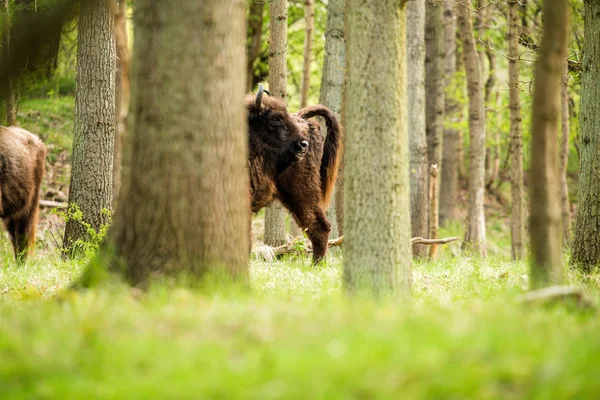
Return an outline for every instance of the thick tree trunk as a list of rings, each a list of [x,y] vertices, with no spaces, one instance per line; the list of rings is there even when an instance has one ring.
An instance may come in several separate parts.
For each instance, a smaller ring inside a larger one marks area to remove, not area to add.
[[[17,124],[16,120],[17,104],[14,85],[11,79],[8,83],[8,91],[6,101],[6,126],[13,126]],[[10,0],[4,0],[5,23],[4,46],[4,54],[7,55],[9,54],[10,46],[11,28],[10,5]]]
[[[320,96],[320,103],[332,110],[336,117],[341,118],[341,113],[343,98],[344,77],[346,61],[344,30],[344,10],[345,0],[329,0],[327,7],[327,21],[325,35],[325,51]],[[340,194],[340,188],[336,183],[336,188],[331,201],[328,213],[328,218],[332,226],[330,237],[336,238],[341,236],[337,221],[337,215],[336,210],[337,198]]]
[[[426,5],[425,44],[425,59],[426,121],[426,131],[428,150],[428,163],[440,165],[442,154],[442,140],[444,108],[444,45],[442,33],[443,24],[442,19],[442,7],[440,3],[427,0]],[[411,75],[414,70],[410,70]]]
[[[509,12],[509,31],[508,35],[509,55],[509,98],[510,120],[510,147],[509,151],[511,155],[511,196],[512,200],[511,221],[512,256],[515,261],[525,258],[525,208],[523,182],[523,147],[521,125],[521,116],[519,82],[519,65],[517,60],[519,53],[519,27],[518,0],[512,0],[508,2]]]
[[[264,13],[264,7],[265,1],[261,0],[261,1],[252,0],[250,5],[248,21],[248,25],[251,37],[247,50],[247,92],[253,91],[255,84],[254,66],[255,62],[260,56],[262,44],[262,32]]]
[[[580,114],[580,146],[581,150],[580,167],[580,181],[576,222],[574,232],[572,262],[585,270],[590,271],[600,265],[600,176],[598,172],[600,168],[600,101],[600,65],[598,61],[600,57],[600,0],[584,0],[585,24],[584,53],[582,68]]]
[[[269,59],[269,89],[272,95],[286,100],[287,96],[287,14],[288,0],[271,0],[270,5],[270,36]],[[278,246],[283,244],[287,241],[286,237],[285,222],[286,212],[281,204],[277,201],[265,209],[265,227],[264,240],[267,245],[274,246]]]
[[[446,91],[444,113],[446,122],[443,134],[443,140],[439,208],[439,219],[442,226],[448,221],[456,218],[456,200],[458,189],[458,179],[460,158],[458,150],[461,138],[460,131],[453,126],[460,118],[460,105],[456,98],[454,85],[457,68],[456,20],[454,3],[449,2],[444,3],[443,19],[444,25],[443,29],[445,57],[445,70],[444,74]]]
[[[113,14],[110,3],[105,0],[92,0],[80,3],[77,55],[77,81],[71,176],[69,198],[69,204],[75,204],[82,213],[83,222],[89,224],[91,228],[97,231],[109,222],[109,217],[103,210],[112,210],[112,189],[115,124],[115,63],[116,58]],[[66,224],[64,240],[67,253],[74,254],[80,251],[75,242],[79,240],[87,241],[90,239],[86,226],[76,219],[69,219]]]
[[[468,95],[469,99],[469,119],[470,153],[469,178],[468,224],[465,237],[464,246],[478,253],[482,256],[486,256],[486,238],[484,208],[485,148],[485,137],[484,104],[482,82],[478,56],[475,45],[470,12],[466,5],[457,5],[458,17],[458,26],[460,31],[463,47],[463,55],[466,73]]]
[[[426,0],[415,0],[407,3],[407,72],[407,94],[408,128],[410,155],[410,165],[409,169],[410,181],[411,229],[413,237],[428,237],[428,217],[429,213],[428,182],[429,171],[428,164],[428,151],[426,131],[425,103],[425,28]],[[413,247],[413,255],[418,258],[427,256],[427,246],[416,244]]]
[[[308,99],[310,84],[310,68],[312,60],[312,46],[314,26],[314,0],[304,0],[305,37],[304,40],[303,67],[303,72],[300,103],[300,108],[306,107],[308,103]]]
[[[128,113],[130,92],[129,75],[129,54],[127,28],[127,0],[120,0],[115,13],[115,20],[116,62],[116,91],[115,95],[116,125],[114,143],[113,166],[113,209],[116,204],[121,184],[121,180],[123,157],[123,144],[127,135],[127,119]]]
[[[365,293],[377,297],[408,295],[410,291],[410,271],[411,257],[410,234],[407,119],[406,106],[406,66],[405,62],[406,44],[404,40],[406,32],[405,3],[397,0],[379,0],[375,2],[367,2],[360,0],[347,0],[348,41],[347,46],[347,80],[345,200],[346,218],[344,252],[344,285],[349,294]]]
[[[563,246],[568,247],[570,243],[570,217],[569,194],[567,178],[567,173],[569,149],[569,136],[570,132],[569,121],[569,102],[568,85],[569,79],[568,62],[565,62],[564,69],[563,82],[561,88],[561,125],[562,131],[561,138],[560,161],[560,183],[561,205],[561,209],[563,233]]]
[[[560,90],[567,52],[569,29],[569,0],[545,0],[543,10],[544,31],[535,73],[531,142],[530,203],[530,236],[532,256],[531,261],[531,285],[536,288],[562,283],[562,223],[561,218],[558,137],[558,116],[560,112]],[[581,205],[585,205],[585,197],[580,197]],[[598,96],[593,101],[597,102]]]
[[[247,132],[243,102],[245,87],[245,0],[179,1],[176,7],[159,6],[149,0],[137,0],[136,5],[132,111],[131,162],[123,181],[122,195],[110,240],[116,261],[110,264],[132,284],[145,286],[151,278],[167,275],[195,280],[208,276],[226,280],[232,278],[247,279],[248,221],[250,215],[247,164]],[[201,14],[203,23],[197,23]]]

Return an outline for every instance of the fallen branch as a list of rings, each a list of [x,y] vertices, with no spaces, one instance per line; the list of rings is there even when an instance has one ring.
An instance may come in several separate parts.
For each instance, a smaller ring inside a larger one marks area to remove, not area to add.
[[[46,200],[40,200],[39,203],[40,207],[59,208],[68,208],[68,204],[54,201]]]
[[[585,308],[594,308],[594,305],[591,300],[586,297],[582,290],[576,287],[568,286],[552,286],[528,292],[519,297],[519,302],[527,304],[538,304],[561,303],[572,301],[573,302],[580,307]]]
[[[434,245],[440,244],[444,244],[456,241],[461,239],[458,237],[453,237],[437,239],[428,239],[420,237],[415,237],[411,239],[411,243],[413,244]]]

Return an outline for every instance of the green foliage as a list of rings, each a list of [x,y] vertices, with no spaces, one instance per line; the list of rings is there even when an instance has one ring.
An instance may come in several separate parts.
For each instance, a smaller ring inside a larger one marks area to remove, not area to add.
[[[101,228],[97,231],[93,228],[91,224],[84,220],[82,211],[79,209],[78,205],[74,203],[70,203],[66,213],[61,211],[58,209],[54,209],[53,213],[60,217],[65,223],[69,221],[74,221],[83,226],[86,232],[87,236],[86,240],[78,239],[74,242],[72,251],[78,254],[83,254],[88,258],[95,254],[106,237],[110,226],[112,222],[112,212],[105,208],[100,213],[108,218],[108,222],[100,227]]]

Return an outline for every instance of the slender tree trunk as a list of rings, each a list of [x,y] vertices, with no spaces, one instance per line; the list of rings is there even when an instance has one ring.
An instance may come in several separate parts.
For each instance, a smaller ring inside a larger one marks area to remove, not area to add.
[[[129,77],[129,57],[127,26],[127,4],[126,0],[120,0],[115,13],[115,22],[116,64],[116,79],[115,83],[116,91],[115,95],[116,125],[114,143],[113,166],[113,208],[115,207],[120,189],[121,181],[123,144],[127,135],[127,119],[128,113],[130,92]]]
[[[413,237],[427,237],[428,231],[429,200],[428,195],[428,151],[426,131],[425,104],[425,4],[426,0],[415,0],[407,3],[407,72],[407,98],[409,146],[410,150],[410,164],[409,173],[410,177],[411,229]],[[428,249],[426,245],[413,245],[413,256],[418,257],[426,257]]]
[[[470,147],[469,184],[468,222],[464,245],[483,256],[486,256],[486,238],[484,208],[485,148],[485,139],[484,102],[479,59],[475,46],[470,12],[466,5],[457,5],[458,17],[458,25],[461,35],[469,101],[469,125]]]
[[[305,37],[304,42],[303,71],[302,86],[301,91],[300,108],[304,108],[308,103],[308,99],[310,84],[310,67],[312,60],[312,47],[314,24],[314,0],[304,0]]]
[[[344,30],[344,10],[345,0],[329,0],[327,6],[327,21],[325,35],[325,52],[320,95],[320,103],[331,109],[336,116],[341,119],[341,113],[343,98],[343,91],[346,60]],[[331,201],[328,214],[328,218],[332,226],[330,237],[337,237],[341,236],[337,221],[337,216],[336,209],[337,199],[340,195],[340,188],[336,183],[336,188]]]
[[[531,135],[530,236],[532,256],[531,263],[531,285],[537,288],[562,282],[562,228],[560,200],[559,152],[558,147],[558,116],[560,112],[560,90],[567,53],[569,30],[569,0],[545,0],[543,10],[544,33],[542,38],[539,56],[536,64],[533,103],[532,131]],[[579,197],[584,201],[586,197]]]
[[[437,191],[437,187],[438,167],[436,164],[430,165],[430,178],[429,187],[430,208],[429,231],[429,239],[438,239],[438,225],[439,221],[438,212],[439,208],[438,206]],[[434,260],[436,256],[437,252],[437,244],[429,245],[429,260]]]
[[[563,81],[561,88],[561,124],[562,132],[561,139],[560,162],[560,181],[561,203],[561,208],[563,232],[563,246],[568,247],[570,243],[570,217],[569,194],[567,178],[568,159],[569,151],[569,136],[570,132],[569,123],[569,102],[568,85],[569,79],[568,66],[568,62],[565,62]]]
[[[13,126],[17,124],[16,119],[17,103],[16,99],[15,90],[12,80],[8,81],[8,91],[6,103],[6,116],[7,126]],[[9,54],[10,46],[11,28],[10,5],[10,0],[4,0],[5,16],[5,29],[6,31],[4,37],[5,40],[4,45],[4,53],[5,55]]]
[[[270,37],[269,60],[269,89],[272,95],[286,100],[287,98],[287,27],[287,15],[288,0],[271,0],[270,5]],[[267,245],[274,246],[279,246],[286,242],[285,220],[286,212],[281,204],[277,201],[265,209],[265,229],[264,240]]]
[[[598,172],[600,168],[600,101],[600,62],[600,4],[600,0],[584,0],[585,22],[584,55],[582,67],[580,115],[580,184],[578,194],[578,201],[577,214],[574,232],[572,262],[588,272],[600,265],[600,199],[600,176]]]
[[[425,66],[426,114],[426,130],[428,150],[428,160],[429,164],[441,165],[442,149],[443,114],[444,112],[444,52],[442,30],[443,26],[442,21],[442,5],[428,0],[426,4],[425,45]],[[409,71],[412,75],[413,70]]]
[[[519,33],[520,23],[518,11],[518,0],[512,0],[508,2],[509,12],[509,31],[508,35],[509,55],[509,101],[511,138],[509,151],[511,155],[511,196],[512,200],[511,221],[512,259],[519,260],[525,258],[525,211],[523,181],[523,147],[521,125],[521,116],[519,82],[519,65],[517,60],[519,53]]]
[[[443,225],[448,221],[456,218],[456,200],[458,189],[458,177],[460,160],[458,149],[461,138],[460,133],[453,125],[460,119],[460,105],[455,95],[455,88],[457,57],[455,5],[450,2],[445,2],[443,14],[444,24],[443,31],[445,55],[445,105],[444,113],[446,122],[443,134],[442,160],[439,205],[439,214],[440,224]]]
[[[252,0],[250,6],[248,22],[251,38],[247,50],[247,93],[253,90],[255,86],[255,82],[254,65],[256,60],[260,57],[262,42],[262,32],[264,13],[264,8],[265,0]]]
[[[488,74],[484,89],[484,103],[486,119],[488,121],[495,117],[497,118],[499,112],[496,108],[497,96],[494,98],[492,104],[492,95],[495,91],[496,75],[496,58],[494,52],[487,47],[484,54],[488,60]],[[498,134],[500,127],[496,125],[494,136],[495,140],[491,143],[486,151],[486,187],[490,187],[496,179],[497,169],[495,166],[498,160],[499,146]]]
[[[397,0],[380,0],[376,2],[367,2],[360,0],[347,0],[348,41],[347,46],[347,121],[345,203],[346,219],[344,249],[344,285],[349,294],[367,293],[376,297],[408,295],[410,290],[410,265],[411,261],[409,199],[407,118],[406,111],[406,66],[405,62],[406,44],[404,40],[406,32],[405,3]]]
[[[109,222],[109,217],[103,210],[112,210],[112,197],[113,159],[115,128],[115,67],[116,54],[115,50],[114,21],[110,3],[105,0],[92,0],[80,3],[77,55],[77,84],[71,176],[69,198],[69,204],[75,204],[82,213],[82,220],[97,232]],[[86,228],[78,219],[69,219],[66,224],[64,242],[68,254],[77,254],[80,249],[75,245],[78,240],[88,241],[90,237]]]
[[[168,275],[192,279],[192,284],[206,276],[227,280],[231,278],[247,279],[248,224],[250,213],[247,163],[247,132],[243,102],[245,87],[245,0],[182,0],[174,7],[160,6],[149,0],[137,0],[136,5],[132,111],[131,164],[124,177],[119,208],[109,242],[116,257],[110,266],[134,285],[145,286],[150,279]],[[110,259],[109,246],[100,260]],[[201,14],[203,23],[197,23]]]

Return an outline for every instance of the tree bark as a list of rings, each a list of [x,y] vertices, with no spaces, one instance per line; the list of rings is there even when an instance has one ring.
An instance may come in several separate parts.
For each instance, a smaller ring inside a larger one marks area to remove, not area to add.
[[[531,261],[531,285],[535,288],[562,283],[562,227],[560,203],[560,190],[558,136],[558,116],[560,112],[560,90],[567,54],[569,30],[569,0],[545,0],[543,10],[544,31],[535,72],[531,142],[530,229],[530,236],[532,256]],[[584,202],[586,197],[579,197]]]
[[[308,103],[308,99],[310,84],[310,68],[312,60],[312,46],[314,26],[314,0],[304,0],[305,37],[304,40],[303,69],[303,73],[300,103],[300,108],[306,107]]]
[[[523,181],[523,147],[521,125],[521,116],[519,82],[519,66],[518,62],[519,48],[518,38],[520,33],[519,29],[520,22],[518,10],[518,0],[512,0],[508,2],[509,14],[509,31],[508,35],[509,55],[509,100],[511,141],[509,151],[511,155],[511,197],[512,201],[511,220],[512,258],[518,260],[525,258],[525,211]]]
[[[115,208],[120,188],[121,182],[123,151],[123,144],[127,135],[127,120],[129,105],[130,90],[129,77],[129,54],[127,28],[127,0],[120,0],[115,13],[115,20],[114,24],[115,28],[116,57],[115,104],[116,125],[114,143],[113,166],[113,208]]]
[[[563,235],[563,245],[566,249],[570,243],[570,217],[569,194],[567,176],[569,149],[569,137],[570,133],[569,120],[569,103],[568,84],[569,80],[568,61],[566,61],[564,67],[563,81],[561,87],[561,125],[562,131],[561,138],[560,161],[560,186],[561,208]]]
[[[406,12],[408,29],[407,30],[407,71],[411,71],[407,75],[407,98],[409,146],[410,150],[410,166],[409,170],[410,180],[411,229],[413,237],[428,237],[428,217],[429,213],[428,178],[429,173],[428,162],[428,151],[426,131],[425,95],[425,28],[426,0],[415,0],[407,3]],[[416,243],[412,248],[414,257],[427,257],[427,247]]]
[[[482,256],[486,256],[486,238],[484,208],[485,150],[485,137],[484,104],[482,82],[478,56],[475,45],[470,12],[466,5],[457,5],[458,17],[458,26],[460,31],[463,47],[463,55],[466,73],[468,95],[469,99],[469,124],[470,146],[470,160],[468,181],[469,185],[468,223],[463,246],[478,253]]]
[[[344,32],[344,10],[345,0],[329,0],[327,6],[327,20],[325,34],[325,51],[320,96],[320,103],[331,109],[336,117],[341,118],[341,113],[343,98],[343,91],[345,74],[346,54]],[[340,195],[339,180],[339,174],[338,179],[329,210],[328,214],[328,218],[332,226],[330,237],[338,237],[342,235],[337,222],[337,199]]]
[[[15,92],[15,88],[12,80],[9,80],[8,85],[8,91],[6,101],[6,124],[8,127],[16,125],[17,121],[16,112],[17,114],[17,104]],[[4,52],[5,56],[8,56],[10,49],[11,26],[10,7],[10,0],[4,0],[5,16],[5,29],[6,31],[4,35]]]
[[[584,56],[582,66],[580,116],[580,146],[581,150],[580,167],[580,184],[578,194],[578,203],[573,244],[572,263],[579,266],[586,271],[590,271],[600,265],[600,204],[600,176],[598,172],[600,168],[600,102],[600,65],[597,61],[600,57],[600,0],[584,0],[585,18]]]
[[[446,122],[443,134],[442,159],[439,204],[439,219],[442,226],[448,221],[456,218],[456,200],[458,189],[459,165],[462,161],[459,157],[459,148],[461,137],[460,132],[452,125],[460,119],[460,105],[455,95],[455,85],[457,65],[456,24],[455,7],[452,2],[444,2],[443,20],[444,24],[443,30],[445,55],[445,69],[444,73],[446,90],[444,115]]]
[[[262,32],[264,13],[264,8],[265,0],[252,0],[251,3],[249,12],[248,25],[251,37],[247,50],[247,92],[254,90],[255,82],[254,65],[256,60],[260,57],[262,42]]]
[[[79,21],[77,55],[77,81],[71,176],[69,196],[69,204],[75,204],[82,213],[82,220],[97,232],[109,222],[109,217],[103,210],[112,210],[112,193],[113,159],[115,127],[115,62],[116,58],[113,14],[110,3],[105,0],[91,0],[81,3]],[[90,237],[86,228],[81,222],[75,219],[70,219],[66,222],[64,241],[67,254],[76,255],[81,251],[75,243],[80,240],[89,241]]]
[[[280,98],[285,101],[287,97],[287,14],[288,0],[271,0],[270,5],[270,33],[269,56],[269,89],[272,95]],[[277,201],[265,209],[265,227],[264,240],[267,245],[272,246],[280,246],[286,242],[285,220],[286,212],[281,204]]]
[[[198,280],[209,277],[225,281],[235,278],[245,281],[248,276],[247,253],[249,246],[248,224],[250,213],[247,161],[247,132],[243,102],[245,87],[245,0],[179,1],[176,7],[159,6],[149,0],[137,0],[134,18],[136,33],[134,47],[132,101],[131,163],[125,172],[119,205],[109,243],[103,250],[113,270],[124,275],[131,284],[145,287],[151,278],[159,278],[165,275],[190,279],[186,284],[195,284]]]
[[[406,111],[406,44],[404,40],[406,32],[405,2],[394,0],[380,0],[376,2],[367,2],[360,0],[348,0],[346,4],[348,29],[347,46],[347,89],[345,175],[345,217],[344,284],[346,292],[351,295],[366,294],[379,298],[391,296],[407,296],[410,291],[410,270],[411,256],[410,233],[407,118]]]
[[[439,223],[438,210],[439,210],[437,196],[437,186],[438,166],[435,164],[430,164],[430,188],[429,192],[430,204],[429,236],[429,239],[435,240],[438,239],[438,221]],[[437,244],[434,244],[429,247],[429,259],[430,261],[435,259],[437,252]]]
[[[443,26],[442,19],[442,8],[441,4],[428,0],[426,4],[425,41],[425,59],[426,121],[426,131],[428,150],[428,163],[440,165],[442,154],[442,140],[444,105],[444,52],[442,30]]]

